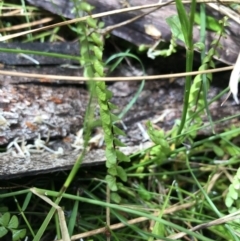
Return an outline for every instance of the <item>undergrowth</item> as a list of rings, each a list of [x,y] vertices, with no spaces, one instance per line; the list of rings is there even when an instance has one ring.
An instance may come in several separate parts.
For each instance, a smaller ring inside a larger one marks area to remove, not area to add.
[[[111,103],[112,93],[104,81],[95,81],[94,77],[105,77],[106,63],[112,71],[126,58],[134,58],[142,65],[141,60],[129,50],[113,55],[104,63],[103,56],[105,40],[109,34],[103,23],[92,15],[94,7],[84,1],[80,2],[73,0],[76,17],[89,17],[68,27],[76,34],[81,46],[78,56],[68,56],[51,53],[43,53],[46,55],[63,58],[64,57],[78,61],[83,69],[83,75],[88,78],[87,86],[90,96],[84,120],[83,131],[83,148],[70,173],[62,173],[60,178],[57,173],[54,179],[34,182],[34,188],[15,190],[1,189],[0,202],[0,237],[4,238],[8,233],[12,240],[23,240],[27,236],[31,241],[52,240],[54,235],[58,239],[68,240],[72,239],[101,240],[111,239],[118,240],[173,240],[178,239],[191,240],[239,240],[239,202],[240,176],[238,167],[239,161],[239,141],[240,127],[230,126],[217,135],[214,127],[217,122],[212,120],[209,106],[216,98],[220,98],[226,91],[209,100],[208,93],[211,88],[212,74],[197,74],[193,80],[190,75],[186,77],[182,116],[181,120],[177,120],[171,130],[166,133],[149,120],[145,125],[152,147],[130,155],[125,155],[121,148],[125,146],[119,137],[125,135],[119,124],[124,115],[131,109],[144,87],[143,80],[138,91],[123,112],[116,116],[117,106]],[[176,39],[183,41],[186,46],[186,72],[192,71],[194,51],[197,47],[201,53],[201,63],[199,70],[215,68],[214,58],[221,47],[220,39],[226,36],[227,19],[216,22],[206,15],[205,4],[200,4],[200,13],[196,12],[196,1],[192,1],[189,14],[181,1],[176,0],[177,14],[166,19],[172,33],[172,37],[169,49],[150,52],[154,58],[160,55],[166,57],[176,52]],[[100,117],[100,122],[104,135],[106,162],[106,169],[102,167],[83,170],[80,165],[89,148],[89,141],[94,130],[92,124],[96,119],[96,115]],[[62,39],[57,33],[61,30],[57,27],[50,32],[39,34],[29,33],[22,41],[50,41]],[[211,49],[207,50],[204,36],[209,28],[216,32],[216,38],[211,45]],[[41,14],[38,9],[26,6],[21,2],[25,13],[35,13],[34,17],[25,16],[23,21],[29,23],[34,20],[37,14]],[[202,36],[199,43],[194,43],[192,38],[194,20],[200,25]],[[12,21],[1,20],[2,36],[10,34],[6,28]],[[198,140],[199,131],[208,128],[210,135]],[[5,7],[20,8],[2,1],[0,7],[2,14]],[[3,52],[19,52],[15,50],[1,48]],[[0,114],[0,126],[7,121]],[[21,53],[29,54],[34,52],[21,50]],[[208,124],[203,120],[207,116]]]

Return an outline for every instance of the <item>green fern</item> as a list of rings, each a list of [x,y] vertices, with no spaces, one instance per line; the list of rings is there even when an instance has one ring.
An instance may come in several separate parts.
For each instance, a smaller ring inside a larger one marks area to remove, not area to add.
[[[117,147],[125,145],[116,137],[119,135],[124,135],[124,132],[117,127],[114,123],[118,122],[118,117],[111,113],[115,108],[118,108],[109,101],[112,97],[112,93],[107,89],[105,82],[97,81],[90,81],[90,89],[91,93],[96,92],[98,102],[100,109],[100,114],[102,126],[104,133],[104,138],[106,146],[106,165],[108,169],[108,175],[105,177],[109,187],[113,192],[118,190],[116,178],[119,177],[122,181],[126,181],[127,177],[126,173],[123,168],[118,164],[121,162],[131,161],[126,155],[117,149]],[[78,10],[80,9],[89,15],[89,17],[85,23],[80,23],[79,28],[81,51],[81,65],[84,66],[84,76],[89,78],[90,80],[94,77],[104,77],[104,64],[102,60],[102,56],[104,47],[104,37],[100,31],[104,24],[98,22],[98,20],[91,18],[91,12],[93,8],[90,4],[82,1],[78,6]]]

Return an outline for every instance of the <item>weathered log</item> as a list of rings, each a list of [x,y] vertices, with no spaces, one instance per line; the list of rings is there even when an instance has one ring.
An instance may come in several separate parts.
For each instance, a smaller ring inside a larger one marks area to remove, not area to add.
[[[67,169],[73,165],[80,152],[72,147],[77,131],[81,129],[88,99],[88,94],[83,85],[56,83],[52,84],[45,80],[19,78],[8,76],[1,76],[1,82],[3,84],[0,90],[0,108],[2,116],[9,122],[9,127],[0,129],[0,145],[5,146],[16,138],[26,141],[29,144],[33,144],[39,133],[43,141],[50,135],[50,143],[48,147],[56,151],[61,147],[64,151],[64,155],[58,155],[45,151],[42,153],[34,153],[29,156],[22,157],[16,150],[1,154],[0,159],[0,178],[10,178],[18,176]],[[127,154],[141,149],[144,137],[138,126],[140,123],[144,129],[146,120],[158,120],[156,124],[165,131],[169,130],[174,124],[176,119],[181,117],[183,94],[183,88],[184,79],[179,79],[171,83],[167,80],[152,81],[146,83],[145,87],[136,103],[122,120],[126,129],[127,136],[121,139],[128,145]],[[140,82],[118,82],[108,87],[114,92],[113,102],[119,106],[119,112],[129,103],[139,86]],[[232,101],[228,101],[222,108],[219,107],[222,99],[210,105],[210,110],[214,120],[218,120],[224,117],[236,113],[237,105],[232,105]],[[97,163],[101,163],[105,160],[103,147],[94,147],[85,159],[83,165],[92,165]],[[52,74],[62,72],[60,67],[37,67],[26,68],[20,67],[14,67],[15,71],[39,72],[43,73],[51,71]],[[122,72],[117,74],[121,76],[134,74],[126,66],[122,66]],[[212,87],[209,98],[213,97],[222,90],[218,87]],[[229,122],[215,125],[215,131],[221,131]],[[199,132],[208,135],[210,132],[210,128],[205,128]],[[71,74],[77,74],[81,75],[81,70],[76,70]],[[235,119],[231,121],[237,124],[239,120]],[[38,122],[39,117],[42,117],[43,121]]]
[[[151,45],[155,42],[145,31],[144,26],[148,24],[154,25],[161,33],[163,40],[168,41],[171,39],[171,32],[169,27],[166,22],[166,18],[173,15],[176,15],[176,9],[174,5],[168,5],[151,13],[136,21],[120,28],[115,29],[112,33],[117,36],[130,42],[138,46],[142,44]],[[240,36],[239,25],[229,18],[229,26],[226,27],[226,32],[228,33],[227,38],[222,38],[220,42],[223,47],[219,52],[219,55],[218,59],[223,62],[229,64],[234,64],[237,58],[240,48],[239,40]],[[49,1],[45,0],[40,1],[34,0],[28,0],[29,3],[43,8],[51,12],[71,19],[76,17],[73,10],[74,8],[74,1],[62,0]],[[146,4],[153,4],[157,2],[153,0],[144,1],[140,0],[123,1],[115,0],[107,1],[89,0],[89,3],[96,7],[95,12],[97,13],[104,12],[116,9],[120,9],[130,5],[132,7],[139,6]],[[128,12],[104,17],[103,20],[107,26],[113,25],[119,23],[148,11],[149,9],[145,10]],[[213,40],[216,39],[216,32],[207,31],[206,40],[206,49],[210,49],[210,46]],[[208,14],[215,17],[214,18],[220,19],[224,16],[217,11],[208,7]],[[200,30],[196,25],[193,35],[194,42],[198,42],[200,39]],[[179,41],[179,45],[185,45]],[[221,1],[217,1],[218,6]]]
[[[9,49],[19,49],[33,51],[52,53],[61,54],[65,54],[73,56],[79,56],[79,46],[78,42],[70,43],[65,42],[61,43],[62,42],[50,43],[46,42],[42,43],[37,42],[29,43],[21,43],[17,42],[9,43],[0,43],[0,48]],[[54,65],[52,66],[60,65],[75,64],[79,64],[79,61],[75,60],[76,61],[65,58],[59,58],[41,55],[36,55],[30,54],[32,55],[28,55],[33,58],[35,62],[34,62],[20,54],[10,53],[5,52],[1,51],[0,54],[0,63],[7,65],[13,66],[18,65],[36,65],[36,63],[39,65]]]
[[[8,76],[0,76],[0,113],[10,125],[0,129],[0,146],[5,147],[16,138],[25,142],[29,145],[34,144],[34,140],[40,135],[43,141],[50,135],[50,142],[47,146],[56,152],[60,146],[65,151],[63,155],[54,154],[47,151],[33,154],[24,157],[12,151],[1,153],[0,160],[0,179],[65,169],[69,169],[74,163],[80,152],[72,147],[77,132],[82,128],[83,120],[89,95],[84,85],[60,81],[53,83],[47,79],[39,79]],[[146,83],[145,87],[136,103],[123,119],[123,123],[126,128],[127,136],[121,139],[128,145],[128,154],[140,149],[144,138],[138,126],[140,123],[144,129],[146,120],[158,120],[157,125],[164,130],[169,130],[181,115],[183,95],[183,79],[178,79],[173,82],[166,80],[151,81]],[[39,63],[39,67],[33,67],[30,61],[13,54],[8,55],[1,53],[0,58],[1,63],[17,66],[4,66],[5,70],[34,73],[82,76],[82,69],[71,69],[62,67],[67,63],[75,64],[71,61],[32,55]],[[170,38],[170,29],[161,27],[166,16],[156,19],[156,15],[148,15],[143,19],[117,30],[113,33],[122,37],[137,44],[150,44],[154,41],[144,33],[143,26],[145,22],[152,23],[160,29],[166,41]],[[109,87],[114,93],[113,102],[119,106],[119,112],[128,104],[135,94],[140,83],[136,82],[120,83],[115,83]],[[46,44],[18,45],[25,49],[32,49],[45,51],[46,47],[52,51],[64,53],[73,55],[78,53],[78,45],[65,43],[53,45]],[[214,121],[236,113],[238,106],[234,105],[231,99],[220,109],[222,98],[209,106]],[[84,160],[83,165],[101,163],[105,160],[103,147],[98,148],[94,147]],[[230,49],[222,52],[222,61],[233,63],[236,53],[236,45],[231,36],[232,42],[226,42]],[[122,21],[138,13],[134,13],[109,17],[103,20],[109,25]],[[215,131],[221,131],[227,125],[233,123],[239,125],[239,121],[236,117],[230,122],[215,124]],[[123,65],[122,72],[114,73],[119,76],[134,76],[134,71]],[[71,12],[67,6],[72,2],[59,0],[55,3],[61,3],[61,10],[66,9],[67,13],[57,12],[63,14],[70,14]],[[213,97],[221,91],[221,87],[212,86],[210,91],[209,98]],[[112,1],[105,5],[105,11],[114,8]],[[210,127],[200,130],[200,134],[210,134]],[[158,68],[151,69],[147,66],[145,67],[153,74],[159,74]],[[38,4],[53,4],[48,1],[37,1]],[[161,64],[166,69],[168,59],[164,59],[165,65]],[[17,45],[13,43],[6,46],[13,48]],[[235,52],[230,58],[225,53]],[[170,15],[176,12],[170,11],[163,11]],[[155,24],[154,20],[163,22],[159,25]],[[97,2],[102,8],[97,7],[101,13],[103,6]],[[175,54],[174,61],[179,63],[184,61],[177,61]],[[19,64],[27,66],[20,68]],[[68,5],[63,8],[64,2]],[[154,62],[149,62],[149,67]],[[213,37],[213,33],[208,34]],[[38,120],[42,118],[42,122]]]

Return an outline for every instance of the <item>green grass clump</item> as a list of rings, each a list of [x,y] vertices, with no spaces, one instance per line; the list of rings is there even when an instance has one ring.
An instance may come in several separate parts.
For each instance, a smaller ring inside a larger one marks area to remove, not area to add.
[[[122,113],[115,115],[117,107],[111,103],[112,94],[105,82],[92,80],[96,77],[104,77],[106,64],[111,71],[118,66],[124,58],[134,58],[140,63],[145,73],[142,61],[128,49],[124,52],[113,54],[105,63],[103,57],[105,35],[103,23],[92,15],[93,7],[86,1],[73,1],[75,5],[74,12],[87,19],[68,26],[68,30],[80,40],[79,56],[71,56],[52,53],[45,53],[20,50],[25,54],[36,54],[54,57],[67,58],[78,61],[83,69],[84,77],[88,78],[87,86],[90,97],[85,116],[83,130],[83,149],[70,173],[55,174],[43,184],[40,178],[34,183],[34,187],[15,191],[7,189],[0,190],[0,238],[10,234],[13,240],[22,240],[27,236],[33,241],[58,239],[71,240],[69,239],[104,240],[111,238],[115,240],[191,240],[239,240],[239,224],[238,220],[240,176],[238,167],[239,161],[239,136],[240,128],[233,126],[216,135],[214,127],[216,123],[238,117],[238,114],[213,122],[208,106],[227,91],[227,89],[211,100],[207,97],[211,87],[212,74],[198,74],[194,79],[186,76],[182,116],[168,132],[161,130],[148,120],[145,126],[153,146],[128,156],[119,149],[125,145],[118,137],[125,134],[117,124],[134,104],[144,87],[144,79],[138,91]],[[195,48],[200,48],[201,56],[200,71],[216,67],[213,59],[220,47],[219,40],[225,36],[226,18],[216,23],[217,38],[212,44],[212,48],[206,52],[205,43],[205,36],[209,18],[206,14],[204,3],[200,4],[200,12],[196,13],[196,1],[192,1],[188,14],[182,2],[176,0],[177,14],[167,19],[173,35],[170,51],[164,57],[176,51],[176,39],[184,41],[186,48],[186,72],[192,71],[194,52]],[[82,170],[81,164],[87,150],[92,131],[92,123],[95,119],[96,105],[100,114],[100,121],[104,134],[106,153],[106,166]],[[22,42],[35,41],[54,41],[62,39],[60,26],[40,34],[33,32],[19,38]],[[2,14],[5,7],[23,8],[25,13],[21,21],[27,23],[35,22],[37,14],[41,16],[41,11],[34,7],[30,7],[22,1],[22,5],[10,5],[6,1],[1,3],[0,7]],[[201,27],[202,37],[198,43],[194,43],[192,38],[194,18]],[[15,23],[10,19],[0,20],[1,28],[11,27]],[[211,130],[209,136],[198,139],[198,132],[207,127]],[[17,50],[0,48],[2,52],[21,53]],[[10,33],[6,29],[1,36],[6,36]],[[203,118],[207,118],[210,124],[204,124]]]

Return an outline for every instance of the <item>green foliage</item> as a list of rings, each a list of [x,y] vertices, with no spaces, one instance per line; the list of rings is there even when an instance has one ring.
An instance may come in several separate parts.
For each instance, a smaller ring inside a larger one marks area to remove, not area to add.
[[[107,175],[105,179],[110,189],[110,190],[115,191],[119,190],[118,189],[116,182],[116,177],[113,176],[115,175]]]
[[[228,192],[225,199],[225,205],[227,206],[229,213],[239,212],[240,206],[240,168],[238,168],[237,172],[234,177],[233,180],[228,189]],[[233,227],[238,233],[240,230],[239,226],[240,222],[237,218],[236,220],[232,221]]]
[[[142,199],[146,201],[150,201],[152,199],[153,195],[147,190],[146,189],[143,184],[139,184],[137,187],[138,194]]]
[[[120,203],[121,202],[121,198],[119,194],[118,196],[118,193],[115,192],[111,192],[110,197],[112,201],[116,203]]]
[[[217,32],[221,31],[222,27],[220,23],[218,22],[216,18],[210,16],[206,16],[206,27],[209,31],[210,30]],[[194,22],[200,25],[201,23],[200,15],[199,13],[195,13],[194,18]]]
[[[10,230],[12,233],[12,239],[13,241],[17,241],[23,239],[26,235],[26,229],[18,229],[19,224],[18,217],[15,215],[11,216],[9,212],[7,212],[3,214],[0,214],[0,238],[4,237]]]
[[[236,130],[230,135],[228,135],[221,139],[220,144],[221,148],[225,154],[227,154],[233,157],[239,156],[240,150],[240,148],[232,143],[234,138],[238,138],[240,134],[239,130],[238,132],[235,126],[231,126],[231,127],[225,130],[226,132],[232,130]]]
[[[160,44],[161,40],[160,38],[152,47],[147,46],[143,44],[139,46],[138,50],[141,52],[148,50],[147,54],[149,58],[156,59],[154,58],[158,56],[167,57],[171,55],[177,51],[176,46],[177,48],[177,45],[176,40],[179,39],[183,41],[184,43],[184,37],[181,30],[181,26],[179,20],[178,15],[174,15],[167,18],[166,17],[166,21],[170,28],[172,33],[172,37],[171,38],[169,47],[166,49],[156,49],[156,47]]]
[[[176,3],[178,15],[179,21],[180,21],[181,31],[184,37],[184,41],[188,47],[192,45],[192,39],[189,37],[192,36],[191,22],[190,21],[191,15],[190,17],[188,16],[183,4],[180,0],[176,0]],[[192,10],[190,14],[192,15],[195,14],[195,9]],[[196,2],[194,0],[192,3],[193,8],[194,7],[195,7]]]
[[[108,169],[108,175],[106,176],[106,180],[109,186],[112,191],[117,191],[116,177],[118,177],[123,181],[127,181],[127,176],[125,170],[119,166],[119,163],[129,161],[129,158],[123,153],[119,150],[117,150],[117,146],[125,146],[120,140],[116,139],[118,135],[124,135],[124,132],[114,125],[120,119],[111,112],[117,107],[110,102],[112,94],[107,88],[105,82],[98,81],[94,82],[92,80],[91,85],[91,90],[95,89],[100,109],[100,114],[102,126],[104,133],[104,138],[106,146],[106,165]],[[104,44],[104,37],[99,31],[103,24],[99,24],[96,19],[91,18],[91,15],[90,15],[86,22],[80,25],[81,59],[81,63],[84,67],[84,75],[90,79],[94,77],[104,77],[104,65],[102,59]],[[81,2],[81,6],[80,4],[79,7],[82,11],[86,11],[89,15],[91,13],[92,7],[86,2]]]
[[[157,162],[160,163],[166,159],[169,154],[171,150],[168,142],[166,139],[163,131],[155,129],[151,123],[151,122],[148,121],[146,124],[147,128],[147,131],[151,140],[156,144],[156,146],[152,148],[150,153],[152,157],[153,156],[156,157]]]
[[[208,92],[210,87],[210,83],[212,80],[212,74],[211,73],[207,74],[200,74],[195,77],[191,85],[189,99],[187,115],[186,127],[190,132],[191,139],[195,137],[197,133],[196,128],[197,130],[203,123],[202,119],[202,115],[206,109],[207,114],[211,124],[212,123],[210,114],[208,110],[207,92]],[[214,56],[218,55],[217,50],[221,47],[219,42],[224,32],[224,20],[221,24],[221,30],[217,39],[212,42],[212,47],[202,61],[202,65],[199,67],[199,71],[207,70],[208,69],[215,68],[215,65],[213,59]],[[214,133],[214,131],[212,125],[212,129]],[[203,51],[205,51],[204,49],[203,47]]]
[[[170,44],[168,49],[155,50],[151,48],[149,49],[148,53],[148,57],[154,59],[158,56],[167,57],[171,55],[177,51],[176,48],[177,44],[176,43],[176,39],[174,35],[172,35],[172,37],[170,41]]]
[[[178,39],[179,39],[184,42],[185,42],[184,37],[182,32],[181,27],[180,21],[178,15],[173,15],[171,16],[167,18],[166,17],[166,21],[170,28],[172,33],[172,37],[173,36]]]
[[[158,130],[154,128],[150,121],[149,120],[146,124],[148,132],[149,135],[151,139],[155,144],[160,145],[164,147],[168,147],[168,142],[162,138],[164,138],[164,132],[162,130]]]
[[[67,213],[71,209],[71,219],[68,224],[70,235],[77,224],[82,230],[97,229],[105,222],[105,216],[102,210],[106,207],[111,207],[111,217],[124,223],[137,217],[145,217],[151,221],[151,226],[132,224],[118,231],[115,240],[131,239],[137,235],[143,240],[152,240],[164,238],[169,241],[172,236],[181,232],[187,233],[188,237],[193,237],[198,240],[210,240],[218,236],[217,240],[238,240],[230,235],[226,228],[228,224],[207,227],[208,238],[203,235],[207,232],[192,232],[187,228],[183,228],[186,223],[205,224],[212,220],[216,219],[215,209],[219,209],[224,216],[226,210],[222,210],[222,195],[219,186],[223,186],[222,179],[216,181],[216,185],[207,193],[204,189],[213,183],[211,177],[215,172],[208,175],[207,171],[217,170],[207,164],[212,162],[208,154],[209,150],[216,154],[217,160],[221,157],[225,160],[227,155],[234,159],[235,163],[239,163],[239,150],[232,139],[239,135],[239,130],[232,129],[230,135],[225,135],[212,136],[200,141],[190,142],[189,149],[187,145],[179,147],[173,144],[171,149],[170,145],[177,135],[177,129],[172,129],[168,139],[163,131],[156,128],[149,121],[147,124],[149,137],[157,145],[146,152],[141,150],[141,157],[134,158],[135,166],[124,163],[124,167],[128,168],[129,177],[128,184],[126,171],[120,166],[123,162],[129,162],[130,158],[122,153],[118,148],[125,145],[117,138],[125,133],[114,124],[119,120],[112,112],[117,107],[110,102],[112,95],[107,89],[105,83],[91,81],[92,77],[105,75],[102,60],[103,46],[103,36],[97,31],[103,25],[90,17],[86,22],[79,23],[79,33],[81,44],[81,63],[84,68],[84,76],[89,78],[89,89],[93,101],[97,95],[100,108],[101,120],[105,135],[106,151],[108,174],[104,179],[112,191],[110,195],[111,201],[125,205],[115,205],[101,200],[106,194],[105,189],[101,187],[104,178],[98,169],[88,187],[83,184],[84,195],[70,195],[71,189],[68,194],[61,194],[57,192],[46,190],[41,190],[42,194],[52,197],[56,204],[60,202],[59,195],[65,198],[64,202],[72,199],[69,206],[63,204]],[[201,117],[206,104],[206,91],[209,87],[211,76],[206,75],[202,76],[198,75],[194,80],[189,98],[189,109],[187,119],[192,138],[197,134],[195,130],[201,126]],[[226,202],[229,212],[239,211],[239,202],[240,178],[239,170],[233,183],[230,187]],[[6,231],[16,236],[25,231],[18,230],[15,217],[7,213],[0,224],[0,235],[5,235]],[[208,56],[202,60],[202,70],[215,66],[211,62],[218,40],[216,40]],[[182,33],[180,21],[178,16],[176,22],[172,23],[173,38],[179,38],[186,42]],[[94,110],[90,101],[84,130],[85,136],[90,128],[88,124],[94,116]],[[78,8],[82,8],[83,14],[91,14],[92,6],[82,1]],[[32,193],[28,193],[22,206],[19,210],[22,216],[30,201]],[[189,208],[174,209],[176,202]],[[161,50],[160,54],[166,56],[171,53],[171,50]],[[173,215],[163,212],[173,205]],[[193,45],[199,47],[205,53],[204,44],[198,43]],[[46,223],[45,228],[40,227],[42,234],[47,227],[54,227]],[[197,180],[193,180],[190,175],[190,167]],[[191,162],[187,171],[185,166],[188,158]],[[41,236],[33,234],[34,240],[40,240]],[[172,186],[174,195],[169,188],[173,180],[176,180]],[[151,214],[159,208],[159,216]],[[164,160],[168,160],[167,165],[160,166]],[[103,239],[96,234],[94,240]],[[21,195],[20,192],[16,193],[12,192],[11,195]],[[209,175],[210,183],[205,183]],[[7,211],[2,209],[3,217]],[[220,142],[215,142],[217,138],[221,138]],[[122,199],[119,193],[127,199]],[[75,201],[74,208],[71,202]],[[202,171],[206,164],[205,172]],[[48,214],[47,221],[51,218]],[[80,212],[82,218],[78,218]],[[190,19],[187,12],[186,17]],[[64,190],[69,186],[65,185]],[[204,76],[206,80],[204,85]],[[42,206],[41,210],[46,208]],[[114,214],[118,212],[118,216]],[[39,221],[41,216],[40,212]]]
[[[207,149],[207,148],[211,150],[219,157],[223,157],[223,156],[225,153],[223,149],[223,146],[219,145],[221,146],[219,146],[213,142],[207,142],[203,144],[203,148]]]
[[[176,5],[179,19],[181,26],[181,31],[184,37],[184,41],[186,46],[186,72],[188,72],[192,71],[193,61],[194,52],[193,33],[193,20],[195,12],[196,6],[196,1],[194,0],[191,3],[190,9],[190,13],[188,15],[181,0],[176,0]],[[178,134],[181,134],[186,123],[186,120],[188,108],[189,96],[191,85],[192,80],[191,76],[187,76],[186,78],[185,85],[183,105],[183,109],[182,114],[180,125],[178,130]]]

